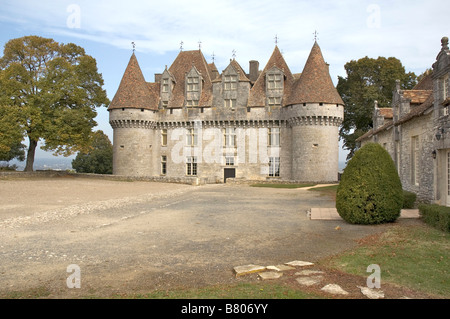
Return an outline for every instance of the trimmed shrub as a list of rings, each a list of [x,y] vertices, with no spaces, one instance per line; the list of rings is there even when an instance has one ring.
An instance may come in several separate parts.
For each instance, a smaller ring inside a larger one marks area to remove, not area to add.
[[[415,205],[416,199],[416,194],[408,191],[403,191],[404,198],[403,203],[403,207],[401,208],[408,209],[413,209]]]
[[[435,228],[439,229],[446,232],[450,232],[450,207],[442,206],[435,204],[419,204],[419,211],[423,218],[424,222]]]
[[[357,151],[347,165],[342,175],[341,180],[336,193],[336,207],[339,214],[345,221],[354,224],[377,224],[395,221],[400,216],[400,212],[403,205],[403,191],[400,179],[392,159],[386,150],[380,145],[376,143],[370,143],[365,145]]]

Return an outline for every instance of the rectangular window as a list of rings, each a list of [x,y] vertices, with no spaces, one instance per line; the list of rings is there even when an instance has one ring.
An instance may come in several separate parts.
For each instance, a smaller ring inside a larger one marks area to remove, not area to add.
[[[237,75],[225,75],[224,78],[224,90],[236,90],[237,88]]]
[[[161,146],[167,146],[167,129],[162,129],[161,132]]]
[[[443,100],[447,99],[448,97],[449,78],[448,75],[444,77],[443,82]]]
[[[269,97],[268,100],[268,105],[271,106],[281,106],[281,97]]]
[[[169,92],[169,79],[163,79],[162,82],[162,92]]]
[[[276,177],[280,176],[280,158],[278,157],[269,157],[269,176],[272,177]]]
[[[225,156],[225,165],[228,166],[233,166],[235,162],[234,156]]]
[[[418,186],[419,184],[419,175],[418,177],[419,171],[419,141],[418,136],[413,136],[411,139],[411,183]]]
[[[225,128],[224,131],[224,146],[227,147],[235,147],[236,145],[236,135],[235,128]]]
[[[193,128],[189,128],[187,134],[187,146],[197,146],[198,144],[198,130]]]
[[[187,91],[190,92],[195,92],[199,90],[199,78],[197,77],[188,77],[187,80]]]
[[[268,89],[279,89],[283,87],[282,82],[282,75],[280,74],[268,74]]]
[[[168,105],[168,101],[162,101],[161,104],[163,109],[166,109]]]
[[[186,159],[186,174],[189,176],[196,176],[197,174],[197,157],[195,156],[188,156]]]
[[[186,105],[187,107],[191,107],[198,106],[199,105],[199,101],[197,100],[186,100]]]
[[[166,175],[167,169],[167,157],[166,155],[162,155],[161,158],[161,175]]]
[[[280,129],[278,128],[269,128],[268,131],[268,146],[280,146]]]
[[[234,99],[224,99],[224,104],[225,108],[228,108],[234,110],[236,105],[236,100]]]

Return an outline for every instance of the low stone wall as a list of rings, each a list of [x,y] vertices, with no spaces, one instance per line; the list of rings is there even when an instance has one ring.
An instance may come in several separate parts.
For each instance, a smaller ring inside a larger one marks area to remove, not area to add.
[[[191,177],[168,177],[160,176],[156,177],[126,176],[106,174],[74,173],[76,172],[64,171],[44,170],[40,171],[38,170],[33,172],[13,171],[0,171],[0,179],[5,178],[11,177],[16,178],[43,178],[66,177],[89,178],[101,179],[119,181],[140,181],[159,182],[176,183],[192,185],[203,185],[208,183],[207,179],[203,178]]]
[[[250,180],[243,178],[227,178],[226,183],[229,184],[241,185],[262,184],[337,184],[336,180],[331,182],[329,181],[313,182],[303,181],[275,179],[257,180]]]

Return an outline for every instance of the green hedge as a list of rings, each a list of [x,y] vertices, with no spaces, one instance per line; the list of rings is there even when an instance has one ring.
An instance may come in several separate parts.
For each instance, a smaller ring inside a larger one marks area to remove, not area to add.
[[[388,152],[380,145],[376,143],[368,143],[356,151],[344,170],[336,194],[336,207],[339,214],[345,221],[354,224],[376,224],[389,222],[393,222],[400,216],[400,212],[403,205],[403,189],[394,163]]]
[[[408,191],[405,191],[404,189],[403,194],[404,195],[403,198],[404,198],[403,203],[403,208],[406,209],[413,209],[415,205],[416,199],[416,194]]]
[[[424,221],[431,226],[446,232],[450,232],[450,207],[442,206],[435,204],[419,204],[419,211],[422,216]]]

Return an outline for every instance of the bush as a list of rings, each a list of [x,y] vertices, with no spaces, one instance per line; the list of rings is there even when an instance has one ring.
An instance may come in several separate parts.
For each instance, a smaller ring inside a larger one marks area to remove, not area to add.
[[[345,221],[354,224],[376,224],[395,221],[400,216],[400,212],[403,205],[403,191],[401,183],[393,161],[388,153],[383,147],[376,143],[370,143],[365,145],[357,151],[347,165],[342,175],[341,180],[336,195],[336,207],[339,214]]]
[[[408,191],[406,191],[404,189],[403,194],[404,198],[403,202],[403,206],[402,208],[406,209],[410,209],[414,208],[416,200],[416,194]]]
[[[435,204],[419,204],[419,211],[422,216],[424,221],[431,226],[446,232],[450,232],[450,207],[442,206]]]

